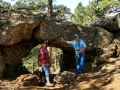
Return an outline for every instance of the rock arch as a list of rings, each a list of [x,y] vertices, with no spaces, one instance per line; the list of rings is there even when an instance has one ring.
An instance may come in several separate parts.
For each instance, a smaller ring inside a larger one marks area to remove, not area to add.
[[[72,40],[75,33],[78,33],[82,39],[84,39],[87,44],[86,57],[86,61],[93,61],[96,56],[101,56],[99,55],[103,54],[103,49],[105,46],[110,44],[113,43],[114,38],[115,34],[100,27],[89,26],[77,25],[70,22],[64,22],[56,21],[55,19],[51,18],[44,17],[44,16],[41,11],[35,10],[28,10],[23,9],[19,10],[11,10],[7,9],[4,13],[4,8],[0,8],[1,12],[0,17],[0,60],[0,73],[2,77],[3,72],[7,72],[9,76],[8,68],[12,68],[19,64],[19,63],[22,59],[24,57],[29,53],[32,48],[41,43],[41,40],[45,39],[49,40],[49,45],[53,47],[61,48],[63,51],[65,55],[66,53],[67,58],[65,61],[65,66],[70,66],[64,69],[74,68],[72,67],[74,67],[73,63],[75,63],[74,56],[74,51],[73,47],[62,42],[61,41],[61,37],[62,37],[67,40]],[[114,49],[113,52],[114,54],[114,51],[117,49]]]

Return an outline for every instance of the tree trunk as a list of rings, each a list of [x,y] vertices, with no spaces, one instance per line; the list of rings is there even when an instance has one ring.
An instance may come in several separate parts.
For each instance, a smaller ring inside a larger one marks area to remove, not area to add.
[[[57,64],[56,62],[57,60],[57,56],[55,56],[55,67],[54,67],[56,71]]]
[[[34,72],[34,58],[32,61],[32,75]]]
[[[52,17],[52,3],[53,1],[52,0],[48,0],[49,5],[48,6],[48,17]],[[52,47],[48,47],[49,54],[50,60],[50,65],[51,67],[51,63],[52,53]]]
[[[52,47],[49,47],[47,48],[49,52],[49,59],[50,65],[51,67],[51,63],[52,55]]]
[[[48,0],[49,3],[48,8],[48,17],[52,17],[52,3],[53,1],[52,0]]]

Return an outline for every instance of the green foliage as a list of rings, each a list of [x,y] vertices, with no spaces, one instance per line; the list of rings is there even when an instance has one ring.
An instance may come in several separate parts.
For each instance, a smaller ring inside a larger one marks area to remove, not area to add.
[[[10,3],[3,0],[0,0],[0,6],[9,7],[12,5]]]
[[[69,20],[72,14],[70,8],[68,8],[64,5],[54,5],[53,11],[53,15],[56,19],[60,20],[65,21]]]
[[[33,48],[30,52],[28,56],[22,59],[23,61],[23,65],[31,72],[33,72],[41,67],[38,66],[38,54],[40,47],[40,45],[37,45],[37,46]],[[55,58],[56,60],[57,64],[57,68],[58,66],[59,57],[62,52],[60,49],[56,48],[52,48],[52,57],[51,66],[54,67],[55,67]]]
[[[32,71],[39,69],[38,62],[38,54],[40,46],[39,44],[38,46],[37,46],[32,49],[27,57],[23,58],[23,64],[30,72],[34,72]]]
[[[48,4],[48,1],[46,0],[17,0],[16,3],[11,7],[16,8],[24,8],[35,9],[39,9],[45,11]]]
[[[58,48],[52,48],[52,57],[51,66],[56,69],[56,67],[59,67],[60,54],[62,54],[62,50]],[[55,64],[56,62],[56,66]]]
[[[48,5],[48,0],[16,0],[18,1],[14,0],[17,2],[12,6],[10,7],[15,9],[18,8],[24,8],[35,9],[43,11],[47,13],[49,11],[47,11],[49,6]],[[53,10],[53,17],[54,17],[59,20],[64,21],[70,20],[71,14],[72,16],[70,8],[68,8],[64,5],[54,5]]]
[[[102,14],[104,14],[111,8],[115,6],[120,5],[120,3],[118,1],[114,0],[102,0],[98,2],[95,10],[97,11],[95,12],[97,17],[100,17],[104,15]]]
[[[84,22],[84,15],[85,15],[84,11],[84,7],[81,1],[75,9],[75,13],[72,17],[72,21],[77,24],[79,23],[80,24]]]
[[[100,18],[104,16],[107,11],[111,8],[115,6],[120,5],[120,2],[119,2],[115,0],[93,0],[88,4],[90,5],[84,6],[83,6],[81,2],[79,3],[75,10],[75,12],[71,19],[72,22],[75,23],[80,24],[84,24],[85,26],[85,24],[89,25],[90,23],[94,21],[98,18]]]

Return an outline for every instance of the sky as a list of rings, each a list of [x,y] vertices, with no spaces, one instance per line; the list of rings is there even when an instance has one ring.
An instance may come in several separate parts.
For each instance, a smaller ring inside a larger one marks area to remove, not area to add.
[[[54,0],[56,1],[52,4],[63,5],[64,5],[71,9],[72,12],[74,12],[74,10],[78,4],[79,2],[83,2],[81,3],[85,6],[88,5],[90,0]],[[12,0],[3,0],[9,2]]]
[[[54,2],[54,4],[61,5],[61,4],[66,6],[71,9],[72,12],[74,12],[74,10],[79,3],[79,1],[80,3],[81,1],[84,6],[88,5],[90,0],[56,0],[56,2]]]

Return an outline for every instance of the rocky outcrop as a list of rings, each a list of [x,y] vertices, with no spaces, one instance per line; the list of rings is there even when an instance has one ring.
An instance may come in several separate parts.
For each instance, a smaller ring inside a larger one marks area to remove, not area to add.
[[[74,67],[75,69],[74,51],[73,47],[70,45],[66,44],[61,41],[61,37],[62,37],[67,40],[72,40],[74,39],[73,35],[77,32],[80,36],[80,38],[84,39],[87,45],[86,56],[86,61],[90,61],[93,62],[95,57],[96,64],[97,63],[101,63],[102,60],[106,62],[106,58],[98,59],[100,57],[105,55],[105,57],[109,56],[104,53],[106,53],[107,52],[103,49],[107,48],[109,50],[107,51],[112,51],[111,55],[108,58],[114,56],[114,52],[117,50],[116,45],[119,47],[118,45],[113,43],[114,39],[118,39],[117,34],[112,32],[101,26],[98,27],[94,26],[89,26],[77,25],[70,22],[59,22],[52,18],[45,17],[45,16],[41,11],[37,10],[22,9],[16,10],[12,10],[8,9],[0,8],[0,56],[0,61],[4,63],[0,63],[0,73],[2,74],[3,70],[6,74],[8,70],[12,73],[14,73],[14,72],[13,68],[21,66],[20,65],[20,61],[21,63],[22,58],[29,54],[30,50],[37,45],[40,44],[43,39],[48,40],[49,42],[49,46],[60,48],[62,49],[65,56],[64,61],[64,66],[63,70],[69,70],[69,69]],[[113,49],[109,48],[109,45],[111,45],[114,44],[112,47],[113,47]],[[116,27],[117,23],[115,23],[114,27]],[[111,25],[110,23],[108,27]]]
[[[53,81],[56,83],[68,83],[75,79],[75,76],[76,74],[72,72],[66,71],[62,71],[64,72],[61,72],[54,77]]]
[[[119,13],[118,15],[111,17],[109,17],[105,18],[107,17],[102,17],[102,18],[97,20],[93,23],[91,25],[95,27],[98,26],[96,27],[101,27],[107,30],[112,31],[119,31],[120,25],[120,24],[119,20],[120,22],[119,17]]]

